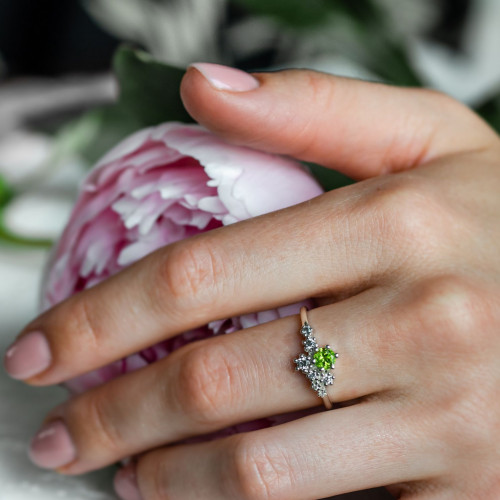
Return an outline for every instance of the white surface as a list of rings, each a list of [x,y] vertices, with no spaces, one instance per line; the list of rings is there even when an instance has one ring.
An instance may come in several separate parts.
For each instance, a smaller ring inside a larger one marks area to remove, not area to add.
[[[110,468],[101,472],[78,477],[64,477],[52,472],[38,469],[29,462],[26,452],[30,438],[36,431],[46,413],[53,407],[66,398],[65,390],[58,388],[35,389],[11,380],[0,369],[0,500],[115,500],[111,485],[114,469]],[[0,349],[2,353],[26,322],[36,315],[39,284],[46,254],[39,251],[10,250],[0,247]]]

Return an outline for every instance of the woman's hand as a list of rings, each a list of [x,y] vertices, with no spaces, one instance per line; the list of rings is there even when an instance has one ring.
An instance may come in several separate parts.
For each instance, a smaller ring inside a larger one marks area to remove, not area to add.
[[[500,404],[497,392],[500,386],[500,138],[474,114],[448,97],[426,90],[403,89],[339,78],[308,71],[287,71],[249,76],[201,65],[188,71],[181,88],[185,105],[194,118],[230,141],[323,164],[363,181],[323,195],[307,203],[229,226],[165,247],[103,283],[65,301],[32,322],[5,359],[7,371],[33,385],[56,384],[209,321],[276,307],[314,296],[322,306],[308,312],[317,340],[339,351],[332,400],[351,403],[270,428],[197,444],[174,444],[181,440],[254,419],[323,405],[302,374],[293,371],[293,360],[302,350],[298,317],[290,317],[239,332],[189,344],[161,361],[71,399],[48,416],[45,429],[34,441],[31,456],[39,465],[76,475],[139,453],[137,462],[118,473],[117,485],[124,498],[163,499],[312,499],[383,485],[404,499],[497,499],[500,495]]]

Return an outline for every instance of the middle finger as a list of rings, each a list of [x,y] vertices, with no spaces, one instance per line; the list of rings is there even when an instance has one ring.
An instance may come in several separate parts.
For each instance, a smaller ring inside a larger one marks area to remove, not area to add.
[[[55,384],[115,361],[175,335],[215,320],[286,305],[311,297],[323,296],[340,292],[350,295],[374,285],[379,279],[397,269],[397,263],[406,256],[406,250],[397,245],[386,245],[384,240],[392,230],[394,217],[382,213],[382,209],[393,197],[389,188],[388,198],[373,184],[360,183],[334,192],[327,193],[307,203],[205,233],[163,248],[98,285],[73,296],[40,316],[25,329],[23,336],[31,336],[9,351],[6,361],[7,371],[13,376],[37,385]],[[373,192],[366,200],[360,201],[366,191]],[[387,224],[391,220],[387,231],[379,229]]]

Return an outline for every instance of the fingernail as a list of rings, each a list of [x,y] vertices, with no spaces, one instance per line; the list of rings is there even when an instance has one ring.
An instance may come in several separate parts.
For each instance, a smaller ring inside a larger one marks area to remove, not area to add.
[[[62,420],[56,420],[42,427],[32,440],[29,452],[29,457],[34,464],[42,468],[51,469],[55,469],[68,464],[75,460],[76,456],[76,449],[73,443],[66,426]]]
[[[249,74],[243,71],[222,65],[209,63],[194,63],[189,66],[198,70],[209,82],[212,86],[219,90],[227,90],[237,92],[244,92],[253,90],[259,87],[259,81]]]
[[[22,380],[29,378],[42,372],[48,368],[51,362],[51,354],[49,345],[45,335],[41,332],[32,332],[25,335],[15,342],[6,352],[4,359],[4,367],[6,371],[12,378]]]
[[[135,464],[130,464],[123,468],[115,475],[114,482],[114,487],[117,494],[121,500],[143,500],[138,487],[136,475],[136,468]]]

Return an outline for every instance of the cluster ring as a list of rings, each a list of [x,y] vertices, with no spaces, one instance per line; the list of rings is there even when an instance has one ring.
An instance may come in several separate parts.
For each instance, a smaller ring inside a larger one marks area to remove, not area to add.
[[[335,377],[332,372],[335,362],[339,355],[328,344],[323,347],[319,347],[316,339],[313,335],[313,330],[308,321],[306,307],[301,307],[300,314],[302,324],[300,332],[304,338],[302,342],[305,353],[300,354],[294,361],[295,365],[295,370],[300,371],[310,380],[312,389],[321,397],[326,408],[331,410],[332,402],[327,391],[327,387],[333,384]]]

